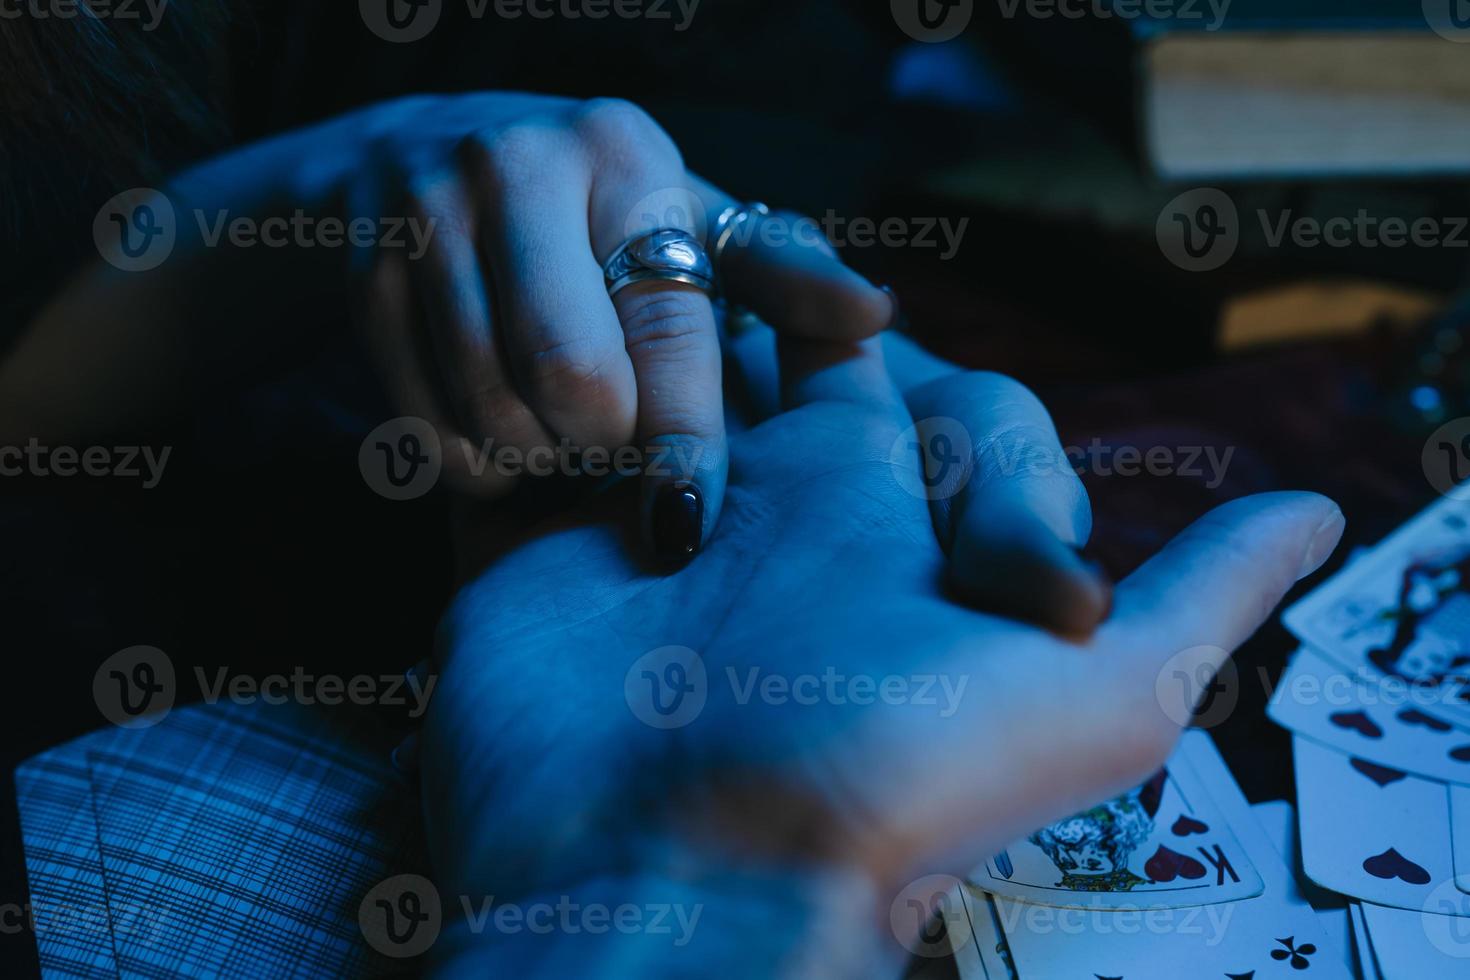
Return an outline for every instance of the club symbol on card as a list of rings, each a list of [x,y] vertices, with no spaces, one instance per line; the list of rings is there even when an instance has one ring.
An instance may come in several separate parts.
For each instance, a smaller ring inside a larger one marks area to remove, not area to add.
[[[1427,884],[1430,880],[1429,874],[1423,867],[1401,855],[1396,849],[1392,847],[1382,853],[1363,860],[1362,866],[1367,873],[1381,879],[1390,880],[1398,878],[1410,884],[1421,885]]]
[[[1351,712],[1338,712],[1329,716],[1330,722],[1337,727],[1354,731],[1367,738],[1374,739],[1379,739],[1383,737],[1383,730],[1364,712],[1360,710]]]
[[[1388,767],[1382,766],[1353,757],[1350,761],[1351,767],[1381,787],[1386,786],[1406,778],[1406,773]]]
[[[1203,834],[1209,832],[1209,826],[1203,822],[1182,814],[1174,823],[1171,828],[1173,835],[1182,837],[1194,834]]]
[[[1432,731],[1441,733],[1450,731],[1452,726],[1441,720],[1416,709],[1406,709],[1397,713],[1397,718],[1405,725],[1414,726],[1421,725]]]
[[[1294,943],[1294,937],[1282,938],[1276,940],[1284,948],[1271,950],[1270,955],[1275,961],[1289,961],[1291,967],[1300,970],[1308,969],[1310,963],[1308,958],[1318,952],[1314,943],[1304,943],[1298,946]]]
[[[1173,882],[1178,876],[1190,881],[1203,878],[1207,871],[1201,862],[1160,845],[1154,854],[1145,864],[1144,869],[1152,881],[1163,883]]]

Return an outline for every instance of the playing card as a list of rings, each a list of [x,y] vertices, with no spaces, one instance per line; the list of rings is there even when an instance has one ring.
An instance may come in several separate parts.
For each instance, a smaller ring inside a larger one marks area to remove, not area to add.
[[[962,884],[957,890],[970,931],[968,936],[951,938],[954,957],[960,980],[1019,980],[1011,964],[1009,949],[1000,930],[993,902],[989,895]]]
[[[1357,959],[1356,964],[1360,976],[1365,980],[1382,980],[1373,951],[1370,935],[1364,917],[1361,903],[1354,901],[1349,904],[1350,920]]]
[[[1461,891],[1470,893],[1470,788],[1452,784],[1449,788],[1452,854],[1456,884]]]
[[[1138,909],[1198,906],[1252,897],[1261,893],[1262,880],[1200,779],[1185,765],[1171,763],[1139,788],[1040,830],[1006,848],[971,874],[972,882],[996,896],[1058,907],[1089,909]]]
[[[1421,912],[1435,889],[1447,884],[1454,890],[1447,786],[1345,755],[1297,735],[1294,748],[1303,868],[1309,878],[1323,887],[1369,902]]]
[[[1263,880],[1261,896],[1193,908],[1160,908],[1144,911],[1058,909],[999,898],[995,902],[998,920],[1011,951],[1016,972],[1024,980],[1091,980],[1098,977],[1131,980],[1179,980],[1183,978],[1349,978],[1346,966],[1335,956],[1312,910],[1295,886],[1291,873],[1277,855],[1206,734],[1189,731],[1170,763],[1171,769],[1189,773],[1209,789],[1219,811]]]
[[[1298,822],[1294,808],[1286,801],[1271,801],[1253,805],[1252,811],[1278,854],[1292,872],[1299,890],[1312,907],[1332,949],[1346,965],[1351,966],[1354,961],[1348,900],[1341,895],[1318,887],[1302,874],[1298,843]]]
[[[1416,517],[1363,557],[1355,561],[1283,614],[1287,628],[1340,666],[1375,681],[1440,688],[1445,696],[1444,710],[1457,720],[1470,725],[1470,501],[1445,498]]]
[[[1464,917],[1470,902],[1465,895],[1450,887],[1456,897],[1451,901],[1457,908],[1457,915],[1444,915],[1382,907],[1364,901],[1361,910],[1371,941],[1371,951],[1379,976],[1384,980],[1467,980],[1470,976],[1470,920]]]
[[[1268,702],[1267,715],[1279,725],[1365,761],[1444,782],[1470,781],[1470,729],[1452,722],[1434,706],[1405,691],[1393,697],[1391,690],[1356,679],[1315,651],[1304,647],[1296,653]]]

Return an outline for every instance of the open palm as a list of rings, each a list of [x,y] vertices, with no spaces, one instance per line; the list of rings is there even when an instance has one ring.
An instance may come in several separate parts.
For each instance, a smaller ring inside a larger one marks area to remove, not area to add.
[[[423,740],[428,827],[442,891],[517,901],[548,893],[602,895],[613,905],[645,894],[696,896],[704,912],[695,940],[676,949],[649,936],[480,935],[466,945],[468,961],[596,973],[584,957],[619,946],[606,960],[676,975],[702,975],[714,954],[736,975],[873,973],[872,957],[903,952],[876,928],[894,893],[917,874],[961,873],[1018,835],[1144,779],[1168,754],[1198,692],[1156,683],[1167,664],[1215,665],[1251,633],[1297,579],[1324,561],[1342,531],[1338,509],[1313,494],[1280,494],[1233,502],[1204,518],[1118,588],[1113,616],[1084,644],[958,605],[944,593],[944,564],[927,501],[916,493],[920,455],[893,452],[913,424],[872,343],[846,348],[788,345],[781,360],[785,413],[733,438],[730,488],[720,526],[697,561],[674,575],[654,575],[631,559],[620,525],[593,508],[531,537],[466,588],[445,623],[441,679]],[[811,946],[810,931],[843,931],[842,949]]]

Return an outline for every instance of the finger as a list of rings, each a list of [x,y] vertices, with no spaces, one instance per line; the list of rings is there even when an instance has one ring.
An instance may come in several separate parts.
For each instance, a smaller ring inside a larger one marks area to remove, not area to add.
[[[897,300],[892,293],[877,287],[841,262],[816,221],[788,212],[775,212],[765,216],[754,216],[736,226],[720,256],[718,272],[728,301],[748,308],[783,334],[816,339],[860,339],[874,335],[898,322]],[[720,213],[738,202],[700,177],[689,175],[696,191],[708,206],[708,225],[712,234]]]
[[[517,392],[494,334],[490,300],[475,239],[473,207],[458,180],[448,174],[409,193],[408,214],[431,231],[423,255],[409,258],[408,268],[437,370],[432,381],[438,382],[459,430],[481,449],[480,461],[486,461],[495,447],[516,447],[523,455],[536,446],[553,445],[556,441]],[[488,465],[475,467],[476,473],[456,464],[449,471],[458,489],[480,496],[498,496],[509,490],[515,478]]]
[[[651,280],[621,288],[613,298],[637,389],[636,439],[647,453],[641,491],[646,540],[655,558],[670,565],[686,562],[696,554],[718,521],[729,469],[723,406],[722,365],[712,306],[704,290],[678,282]],[[589,103],[576,122],[595,158],[591,213],[592,247],[603,262],[630,238],[671,227],[697,234],[687,210],[682,225],[667,213],[647,214],[646,201],[684,187],[684,166],[676,148],[654,121],[634,106],[617,100]]]
[[[517,388],[548,431],[581,449],[604,448],[611,451],[630,443],[637,414],[637,390],[618,319],[604,288],[601,267],[592,254],[586,215],[592,170],[577,141],[545,123],[522,122],[468,139],[464,148],[467,168],[478,191],[475,207],[482,216],[480,237],[493,289],[503,314],[505,344]]]
[[[457,487],[474,486],[467,461],[475,458],[476,447],[451,423],[437,389],[429,379],[433,376],[432,366],[419,341],[418,314],[407,257],[399,249],[379,249],[367,262],[359,298],[358,319],[363,325],[376,364],[380,366],[389,399],[403,414],[424,420],[439,436],[444,475]]]
[[[1336,547],[1346,526],[1342,513],[1331,500],[1310,493],[1274,493],[1235,500],[1216,509],[1178,535],[1166,548],[1118,586],[1115,595],[1115,612],[1098,637],[1099,642],[1152,655],[1206,645],[1230,652],[1250,637],[1295,583],[1321,566]]]
[[[1049,414],[1035,394],[1013,379],[986,371],[944,375],[905,393],[929,475],[952,465],[970,467],[936,488],[931,504],[937,536],[950,555],[949,579],[958,596],[971,605],[1038,624],[1071,637],[1087,637],[1107,615],[1111,601],[1111,582],[1079,553],[1091,534],[1091,509],[1084,487],[1064,453]]]
[[[854,341],[823,341],[781,335],[776,342],[783,407],[789,410],[824,402],[844,403],[876,408],[890,414],[894,419],[907,418],[901,397],[888,375],[885,367],[881,342],[876,338]]]

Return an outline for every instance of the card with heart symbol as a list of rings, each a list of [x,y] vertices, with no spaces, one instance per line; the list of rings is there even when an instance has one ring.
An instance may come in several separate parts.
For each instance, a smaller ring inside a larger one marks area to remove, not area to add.
[[[1358,558],[1285,612],[1283,622],[1296,636],[1341,667],[1365,680],[1398,688],[1409,686],[1438,694],[1437,710],[1449,720],[1470,725],[1470,500],[1446,498],[1426,510],[1366,554]]]
[[[1006,848],[970,875],[977,887],[998,896],[1056,907],[1087,909],[1141,909],[1198,906],[1260,895],[1263,882],[1203,784],[1186,765],[1171,764],[1135,790],[1045,827]]]
[[[1364,901],[1419,912],[1427,911],[1432,895],[1454,881],[1448,786],[1344,754],[1299,735],[1293,739],[1303,868],[1308,878],[1323,887]]]
[[[1260,824],[1206,734],[1188,731],[1168,766],[1176,778],[1209,787],[1215,817],[1224,820],[1263,881],[1260,895],[1201,907],[1142,910],[1058,908],[1000,898],[992,900],[1016,975],[1025,980],[1178,980],[1182,977],[1257,980],[1291,977],[1343,980],[1352,976]]]
[[[1267,715],[1278,724],[1360,760],[1442,782],[1470,782],[1470,728],[1453,722],[1406,690],[1396,695],[1390,690],[1348,675],[1342,668],[1306,646],[1296,653],[1268,701]]]

